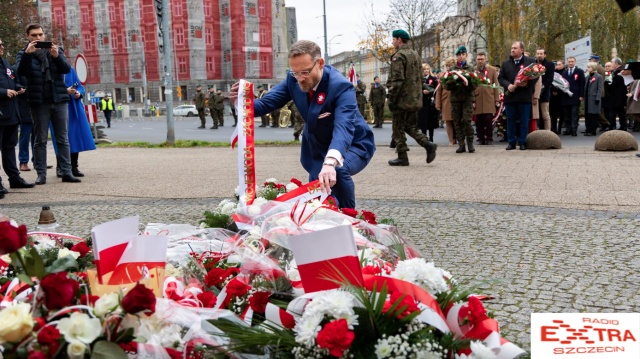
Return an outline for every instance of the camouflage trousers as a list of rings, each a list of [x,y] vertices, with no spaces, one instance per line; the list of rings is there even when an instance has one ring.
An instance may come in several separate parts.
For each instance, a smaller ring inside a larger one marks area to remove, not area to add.
[[[380,104],[377,104],[372,106],[376,126],[382,126],[384,121],[384,103]]]
[[[204,108],[198,108],[197,111],[198,111],[198,115],[200,119],[201,123],[201,126],[205,126],[206,123],[205,110]]]
[[[213,120],[214,126],[219,126],[217,125],[223,126],[223,110],[210,109],[210,114]]]
[[[472,99],[468,98],[467,100],[460,102],[451,102],[451,114],[455,130],[457,143],[460,144],[464,144],[465,138],[469,141],[473,142],[474,135],[474,131],[471,124],[473,113]]]
[[[366,101],[358,101],[358,109],[363,118],[365,118],[365,111]]]
[[[305,124],[304,120],[302,116],[292,116],[292,120],[294,124],[294,136],[299,136],[302,132]]]
[[[428,137],[420,131],[417,125],[417,111],[392,111],[393,118],[392,129],[392,138],[396,143],[396,153],[398,153],[398,158],[407,158],[407,153],[409,149],[406,143],[407,139],[406,138],[405,133],[410,136],[420,145],[424,147],[428,144]]]

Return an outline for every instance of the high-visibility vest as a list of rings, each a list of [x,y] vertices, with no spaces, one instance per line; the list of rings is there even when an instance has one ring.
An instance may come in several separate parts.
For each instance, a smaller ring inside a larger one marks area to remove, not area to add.
[[[101,110],[104,111],[107,109],[111,111],[113,111],[113,102],[110,98],[108,102],[104,99],[102,99],[101,102]]]

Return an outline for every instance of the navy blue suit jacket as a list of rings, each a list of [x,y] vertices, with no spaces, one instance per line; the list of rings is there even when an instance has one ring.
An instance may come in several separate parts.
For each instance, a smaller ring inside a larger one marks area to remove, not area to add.
[[[283,107],[288,101],[292,100],[305,121],[301,146],[301,163],[310,176],[317,176],[321,169],[326,155],[329,149],[339,150],[344,159],[344,164],[352,175],[362,170],[368,163],[375,151],[374,136],[370,128],[358,110],[354,86],[346,79],[344,75],[332,67],[325,64],[322,78],[310,101],[309,94],[301,90],[296,79],[288,73],[286,79],[272,89],[262,99],[256,99],[254,108],[255,116],[261,116]],[[330,113],[328,116],[318,117]]]
[[[573,72],[572,76],[569,76],[569,68],[567,68],[562,72],[562,76],[568,81],[570,85],[569,89],[574,95],[571,97],[563,93],[562,105],[565,106],[573,105],[574,106],[580,104],[579,97],[583,97],[584,93],[585,83],[585,78],[584,71],[576,66],[574,66]]]

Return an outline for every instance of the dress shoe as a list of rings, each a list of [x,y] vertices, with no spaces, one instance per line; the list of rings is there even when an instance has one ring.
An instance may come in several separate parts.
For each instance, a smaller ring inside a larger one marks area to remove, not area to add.
[[[396,158],[398,159],[389,160],[388,163],[391,166],[409,166],[409,162],[408,159],[402,159]]]
[[[0,199],[1,199],[5,198],[5,194],[4,193],[0,193]]]
[[[572,133],[568,131],[564,131],[563,130],[562,135],[569,135]]]
[[[46,178],[47,177],[38,175],[38,176],[35,182],[36,185],[42,185],[46,184]]]
[[[522,144],[519,146],[520,151],[521,150],[526,150],[526,145]]]
[[[433,162],[434,161],[436,157],[437,145],[431,142],[427,142],[426,146],[425,147],[427,153],[426,162],[429,163]]]
[[[608,131],[608,128],[601,128],[600,127],[599,132],[604,132]]]
[[[3,185],[0,181],[0,194],[4,195],[5,194],[9,192]]]
[[[572,138],[573,137],[576,137],[577,135],[577,131],[576,133],[575,131],[571,133]]]
[[[72,175],[76,177],[84,177],[85,175],[76,167],[72,167]]]
[[[225,124],[221,123],[220,122],[219,127],[224,127],[224,125]],[[234,127],[235,127],[235,126],[234,125]]]
[[[588,132],[584,133],[584,136],[595,136],[595,134],[593,133]]]
[[[77,183],[82,181],[80,179],[75,177],[71,175],[64,175],[62,178],[62,182]]]
[[[466,152],[466,146],[464,144],[460,144],[458,148],[455,152],[458,153],[462,153]]]
[[[23,178],[19,178],[19,179],[13,181],[9,181],[10,187],[11,188],[32,188],[36,186],[32,183],[27,183]]]
[[[506,148],[506,150],[515,150],[516,146],[512,144],[509,144]]]
[[[486,145],[491,146],[495,145],[494,144],[493,141],[489,140],[491,141],[486,141]]]
[[[49,169],[54,168],[52,167],[54,166],[50,165],[45,166],[48,168],[46,169]]]
[[[32,170],[29,168],[27,164],[20,164],[19,170],[23,172],[28,171]]]
[[[268,127],[264,124],[259,125],[261,126],[257,126],[260,127]]]

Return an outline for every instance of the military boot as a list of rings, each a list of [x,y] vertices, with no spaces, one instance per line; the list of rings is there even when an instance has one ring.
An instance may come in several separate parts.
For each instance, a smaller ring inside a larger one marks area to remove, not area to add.
[[[433,161],[436,157],[437,145],[429,141],[428,141],[422,146],[426,149],[427,155],[426,162],[429,163],[433,162]]]
[[[475,151],[474,145],[473,142],[474,141],[473,138],[468,138],[466,139],[468,151],[470,153],[474,153]]]
[[[391,166],[409,166],[409,162],[407,153],[405,152],[401,152],[403,153],[398,153],[398,157],[397,159],[389,160],[388,163]]]
[[[459,142],[459,146],[457,150],[456,149],[456,153],[462,153],[466,152],[466,148],[464,142]]]

